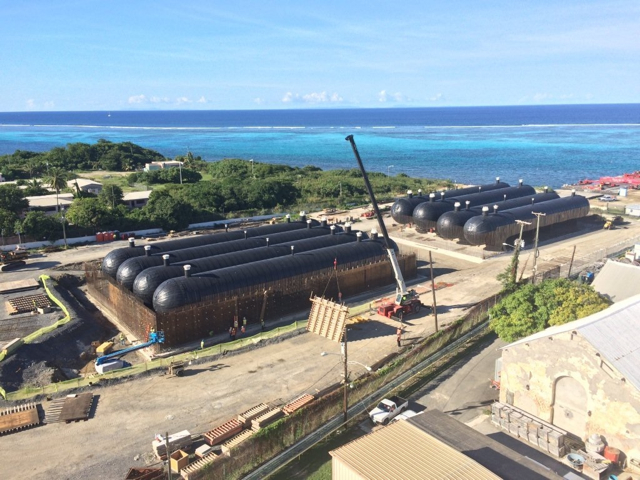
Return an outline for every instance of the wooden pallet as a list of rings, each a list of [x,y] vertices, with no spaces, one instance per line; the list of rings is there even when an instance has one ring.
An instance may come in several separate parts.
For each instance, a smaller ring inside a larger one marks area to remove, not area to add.
[[[285,415],[290,415],[299,409],[312,402],[316,398],[312,395],[308,394],[303,394],[283,407],[282,409]]]
[[[283,416],[283,413],[281,409],[277,408],[269,411],[257,418],[252,421],[252,431],[256,432],[261,429],[277,420]]]
[[[314,296],[310,298],[312,304],[306,330],[334,341],[341,342],[344,327],[349,310],[346,306],[336,303],[321,297]]]
[[[194,462],[190,464],[186,467],[181,470],[180,473],[185,480],[189,480],[189,475],[193,475],[197,478],[199,478],[199,475],[197,475],[201,470],[214,461],[220,456],[216,453],[211,452],[207,455],[201,459]]]
[[[231,449],[237,446],[252,436],[254,432],[251,430],[244,430],[228,440],[222,444],[221,448],[222,454],[230,455]]]
[[[88,392],[76,395],[68,396],[64,399],[64,403],[60,412],[59,421],[69,423],[75,421],[88,420],[93,402],[93,394]]]
[[[34,403],[30,403],[28,404],[15,406],[0,412],[0,435],[11,433],[38,425],[40,424],[39,414],[38,413],[38,405]]]
[[[251,422],[253,419],[258,417],[265,413],[269,410],[268,406],[262,403],[257,405],[238,415],[238,421],[248,428],[251,426]]]

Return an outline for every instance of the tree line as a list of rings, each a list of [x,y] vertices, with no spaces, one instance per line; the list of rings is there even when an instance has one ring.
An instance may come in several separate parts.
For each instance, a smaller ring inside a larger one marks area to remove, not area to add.
[[[27,188],[21,189],[14,185],[0,185],[0,226],[6,235],[18,230],[40,239],[56,240],[61,234],[61,222],[66,221],[73,228],[97,231],[108,230],[125,231],[159,226],[168,230],[185,228],[188,224],[239,216],[327,208],[338,208],[370,203],[359,169],[345,169],[324,171],[315,166],[295,167],[235,159],[208,162],[190,153],[174,158],[182,163],[182,167],[147,172],[141,171],[145,163],[169,160],[159,153],[128,142],[116,143],[101,140],[96,144],[71,144],[42,153],[20,151],[0,157],[0,170],[7,180],[14,179]],[[388,176],[382,173],[370,172],[370,181],[379,200],[389,200],[408,189],[430,191],[453,186],[447,181],[411,178],[403,174]],[[57,194],[66,190],[74,194],[74,202],[65,213],[47,217],[43,212],[29,212],[24,219],[19,219],[29,203],[23,198],[34,192],[49,193],[44,187],[52,188]],[[79,172],[97,168],[125,172],[132,170],[119,185],[114,178],[104,182],[102,192],[96,196],[76,188],[67,188],[67,182]],[[130,210],[122,201],[124,190],[142,184],[153,187],[148,204],[143,208]],[[40,175],[43,182],[35,180]]]

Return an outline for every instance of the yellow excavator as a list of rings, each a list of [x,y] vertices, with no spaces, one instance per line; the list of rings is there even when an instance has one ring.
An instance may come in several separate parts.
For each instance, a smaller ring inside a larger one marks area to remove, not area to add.
[[[16,250],[6,251],[0,251],[0,272],[16,269],[26,264],[26,260],[28,257],[28,251],[25,249],[18,246]]]

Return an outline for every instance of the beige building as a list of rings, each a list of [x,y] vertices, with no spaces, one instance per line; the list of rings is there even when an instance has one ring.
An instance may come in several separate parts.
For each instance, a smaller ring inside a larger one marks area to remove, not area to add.
[[[132,192],[124,194],[122,200],[126,206],[127,206],[131,209],[136,208],[141,208],[145,206],[148,202],[150,196],[153,190],[148,190],[146,191],[140,191]]]
[[[501,402],[513,405],[584,440],[594,433],[601,435],[608,445],[619,449],[630,458],[640,459],[640,294],[617,303],[605,310],[580,320],[547,329],[503,347],[500,398]]]
[[[156,162],[146,163],[144,169],[145,172],[154,171],[172,168],[177,168],[183,166],[183,163],[178,161],[167,161],[165,162]]]
[[[82,191],[90,193],[97,195],[102,191],[102,184],[98,182],[89,179],[83,178],[78,178],[67,181],[67,187],[75,191],[76,185],[77,183],[78,188]]]
[[[25,197],[29,204],[28,211],[42,211],[48,215],[53,215],[57,213],[59,204],[61,209],[67,209],[74,202],[73,194],[67,193],[61,193],[57,196],[56,194],[48,195]]]

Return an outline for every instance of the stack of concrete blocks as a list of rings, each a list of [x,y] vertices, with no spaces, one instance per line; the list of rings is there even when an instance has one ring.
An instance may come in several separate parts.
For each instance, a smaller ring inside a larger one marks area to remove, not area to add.
[[[192,440],[190,432],[186,430],[170,435],[169,436],[169,447],[172,452],[181,449],[186,450],[190,448],[192,444]],[[152,447],[155,454],[159,459],[166,459],[166,443],[164,439],[162,440],[154,440],[152,443]]]
[[[232,419],[204,434],[204,438],[207,444],[211,446],[219,444],[239,433],[243,428],[243,424],[236,419]]]
[[[253,435],[253,430],[242,430],[242,431],[228,440],[222,444],[221,449],[222,453],[228,456],[231,456],[231,449],[239,445]]]
[[[283,413],[281,409],[277,408],[278,409],[273,409],[252,420],[252,431],[256,432],[277,420],[283,416]]]
[[[181,470],[180,473],[184,480],[195,480],[201,478],[203,478],[203,474],[202,470],[216,460],[220,456],[216,453],[212,452],[202,458],[190,464]]]
[[[497,402],[492,405],[492,412],[491,419],[493,424],[508,432],[514,436],[522,439],[559,458],[564,457],[566,453],[565,440],[566,432],[513,406]]]

